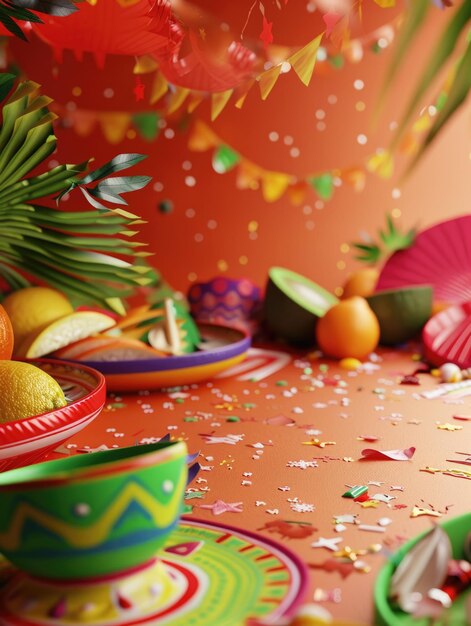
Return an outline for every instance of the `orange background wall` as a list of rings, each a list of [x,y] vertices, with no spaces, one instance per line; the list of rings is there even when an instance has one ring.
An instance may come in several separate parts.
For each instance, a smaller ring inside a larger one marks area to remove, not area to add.
[[[132,172],[153,175],[153,182],[144,190],[128,196],[131,210],[149,220],[139,236],[155,254],[151,261],[172,285],[185,291],[191,281],[206,280],[221,273],[231,276],[249,276],[262,286],[269,266],[282,265],[306,275],[330,289],[337,288],[356,265],[351,252],[341,252],[341,245],[357,239],[363,231],[374,233],[384,222],[384,215],[393,209],[403,227],[427,225],[468,211],[471,194],[470,109],[462,110],[407,181],[399,183],[399,175],[407,165],[407,159],[399,158],[399,173],[386,182],[368,173],[366,189],[358,194],[346,185],[336,190],[332,200],[322,203],[311,190],[301,206],[293,206],[287,197],[268,205],[258,191],[237,191],[234,172],[219,176],[212,168],[210,153],[195,153],[188,151],[188,129],[196,118],[209,122],[209,102],[204,103],[182,124],[178,118],[168,120],[167,129],[151,144],[131,134],[117,145],[109,145],[98,127],[88,137],[81,137],[71,128],[58,127],[59,148],[54,160],[77,163],[92,155],[99,165],[119,152],[143,152],[150,156]],[[392,90],[386,111],[375,130],[370,119],[391,54],[389,49],[377,55],[368,50],[359,64],[345,63],[343,69],[316,73],[307,89],[292,72],[281,76],[271,95],[263,103],[254,87],[241,111],[229,104],[212,126],[219,136],[246,157],[265,168],[304,176],[315,171],[360,164],[379,147],[386,147],[392,134],[389,123],[397,119],[416,76],[447,15],[435,9],[433,19],[409,56],[404,71]],[[133,58],[108,56],[104,70],[99,70],[89,54],[80,63],[67,51],[61,64],[56,63],[49,48],[33,36],[31,43],[11,42],[12,54],[26,74],[43,85],[43,91],[64,106],[103,111],[141,111],[153,108],[147,101],[135,103],[134,93]],[[280,11],[267,2],[276,44],[302,46],[323,30],[320,14],[307,12],[307,1],[292,0]],[[198,3],[229,24],[235,34],[240,34],[252,1],[222,2],[202,0]],[[395,9],[381,10],[370,0],[363,2],[364,21],[353,30],[353,37],[365,34],[395,18],[404,8],[399,0]],[[254,10],[246,34],[256,39],[261,29],[261,14]],[[165,214],[158,210],[159,203],[167,198],[173,202],[173,212]],[[318,130],[316,111],[324,111],[325,130]],[[359,145],[356,138],[361,132],[369,138],[365,146]],[[365,83],[363,90],[356,90],[352,84],[359,78]],[[185,185],[185,176],[193,176],[197,183],[192,187]],[[277,143],[268,139],[272,130],[280,134]],[[289,156],[292,146],[299,148],[299,157]],[[357,102],[365,102],[364,112],[356,110]],[[294,138],[291,147],[284,144],[285,137]],[[144,78],[148,97],[151,79]],[[82,203],[79,194],[68,202]],[[329,96],[336,96],[336,104],[329,104]],[[400,189],[400,197],[393,197],[393,189]]]

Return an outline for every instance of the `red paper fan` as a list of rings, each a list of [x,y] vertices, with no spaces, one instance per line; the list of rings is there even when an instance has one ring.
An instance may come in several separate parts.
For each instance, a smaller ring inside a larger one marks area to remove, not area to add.
[[[429,284],[433,286],[435,300],[453,303],[460,303],[471,301],[471,216],[464,216],[440,223],[420,233],[410,249],[395,252],[386,263],[381,273],[376,289],[378,291],[412,285]]]
[[[424,352],[427,359],[433,364],[437,366],[447,362],[454,363],[463,369],[471,367],[471,301],[464,304],[450,307],[432,317],[424,327],[422,336],[424,345]]]

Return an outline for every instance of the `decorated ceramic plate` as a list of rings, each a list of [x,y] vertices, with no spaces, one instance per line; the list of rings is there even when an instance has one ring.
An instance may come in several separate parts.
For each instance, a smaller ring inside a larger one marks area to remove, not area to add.
[[[98,369],[105,376],[108,390],[121,392],[163,388],[195,383],[211,378],[242,361],[245,357],[250,345],[250,338],[244,331],[229,327],[210,324],[200,324],[199,328],[204,349],[186,355],[128,361],[82,361],[84,365]]]
[[[302,602],[307,583],[306,569],[297,557],[284,547],[270,540],[248,532],[217,524],[184,518],[170,536],[159,559],[116,577],[64,583],[29,578],[25,575],[15,573],[5,565],[0,575],[0,623],[4,626],[128,626],[140,624],[155,624],[171,626],[244,626],[252,621],[263,620],[270,623],[293,614]]]
[[[47,413],[22,420],[0,423],[0,472],[43,460],[48,453],[88,425],[101,411],[106,400],[106,389],[104,377],[94,369],[81,365],[54,360],[38,359],[29,362],[44,370],[56,380],[63,389],[67,402],[67,406]]]
[[[425,534],[424,533],[408,542],[398,550],[380,572],[376,582],[375,590],[376,624],[380,626],[430,626],[431,621],[428,617],[418,618],[395,608],[387,599],[393,573],[406,554]],[[442,529],[449,535],[454,559],[461,559],[465,558],[463,553],[465,544],[471,528],[471,512],[441,524]],[[466,626],[470,623],[468,619],[469,616],[467,612],[470,600],[470,591],[459,595],[452,605],[444,614],[444,619],[433,622],[438,626]]]

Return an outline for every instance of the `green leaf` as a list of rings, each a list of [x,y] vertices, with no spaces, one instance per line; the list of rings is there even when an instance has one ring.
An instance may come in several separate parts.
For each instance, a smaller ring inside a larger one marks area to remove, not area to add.
[[[453,52],[460,37],[464,31],[466,25],[471,19],[471,2],[465,1],[458,8],[446,26],[440,40],[436,46],[420,79],[416,89],[408,104],[394,137],[392,147],[396,147],[420,103],[420,101],[442,68],[449,59]],[[468,67],[469,73],[471,73],[471,68]]]
[[[433,125],[422,144],[411,165],[409,171],[411,171],[439,133],[445,125],[455,113],[464,103],[471,89],[471,43],[469,43],[465,53],[459,62],[455,77],[450,89],[446,103],[436,117]]]
[[[96,170],[91,172],[81,180],[81,184],[88,184],[104,177],[135,165],[145,159],[148,155],[145,155],[134,153],[122,154],[116,156],[110,161]]]
[[[393,60],[386,74],[375,114],[375,118],[379,118],[378,117],[383,108],[386,96],[391,88],[392,83],[396,76],[403,60],[414,39],[424,22],[430,7],[430,0],[414,0],[409,3],[409,8],[405,22],[401,29],[397,43],[395,48]]]
[[[66,16],[71,14],[78,10],[74,3],[70,0],[11,0],[15,6],[33,10],[39,12],[55,16]]]
[[[4,73],[0,73],[0,100],[4,100],[5,98],[11,90],[16,79],[16,77],[14,74]]]

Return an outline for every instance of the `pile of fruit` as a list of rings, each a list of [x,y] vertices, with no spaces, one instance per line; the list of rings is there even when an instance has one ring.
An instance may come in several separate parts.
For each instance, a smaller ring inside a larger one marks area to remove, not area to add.
[[[32,364],[11,360],[14,343],[14,332],[12,322],[5,308],[0,304],[0,423],[36,416],[66,406],[67,402],[63,390],[54,378],[38,367]]]
[[[11,293],[3,300],[3,305],[10,318],[15,338],[13,352],[15,358],[34,359],[51,355],[60,359],[83,361],[111,361],[134,360],[165,357],[193,352],[201,341],[198,328],[183,304],[168,298],[156,304],[149,304],[130,309],[123,318],[102,309],[80,307],[76,311],[63,293],[46,287],[28,287]]]
[[[375,291],[379,274],[376,269],[370,268],[360,270],[351,276],[344,287],[341,301],[309,279],[286,269],[275,267],[269,271],[264,307],[264,318],[270,331],[277,337],[293,345],[308,347],[316,344],[326,356],[338,359],[347,359],[345,366],[354,368],[380,345],[395,346],[417,337],[426,323],[432,317],[433,299],[433,288],[427,285],[411,285],[406,287],[381,291]]]

